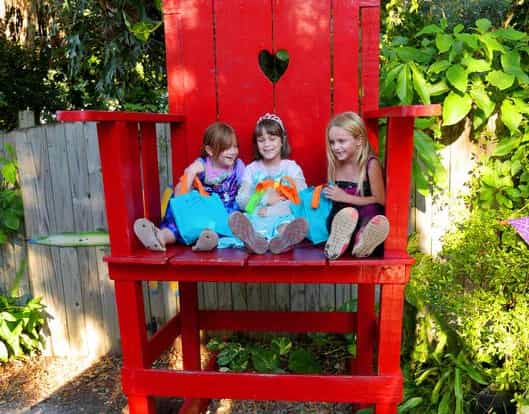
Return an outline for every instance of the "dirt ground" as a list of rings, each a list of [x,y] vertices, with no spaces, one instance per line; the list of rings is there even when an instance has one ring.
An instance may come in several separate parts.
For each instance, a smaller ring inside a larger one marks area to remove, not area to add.
[[[13,414],[111,414],[128,413],[126,399],[121,390],[120,378],[121,358],[117,356],[107,356],[92,364],[85,360],[77,358],[58,358],[38,356],[24,360],[14,361],[0,367],[0,413]],[[299,413],[310,414],[339,414],[351,412],[351,405],[347,404],[296,403],[284,402],[213,400],[208,408],[208,414],[295,414]],[[157,414],[170,414],[177,413],[181,402],[178,398],[157,400]],[[158,367],[179,367],[181,363],[179,356],[173,349],[154,364]]]

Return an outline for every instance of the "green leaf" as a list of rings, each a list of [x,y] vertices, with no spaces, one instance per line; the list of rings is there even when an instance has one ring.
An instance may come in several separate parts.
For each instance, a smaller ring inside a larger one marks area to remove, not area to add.
[[[407,400],[403,403],[398,406],[398,411],[396,411],[400,414],[404,413],[409,412],[409,410],[416,408],[422,404],[423,402],[423,398],[421,397],[412,397]]]
[[[17,180],[17,168],[15,164],[13,163],[7,163],[2,166],[1,173],[4,178],[8,183],[13,185],[16,184]]]
[[[523,117],[518,111],[516,107],[509,99],[505,99],[502,103],[500,110],[500,117],[502,121],[509,129],[513,133],[517,132]]]
[[[489,118],[495,108],[495,104],[490,98],[483,84],[479,83],[480,84],[473,84],[470,90],[470,95],[478,107],[483,111],[485,118]]]
[[[461,61],[461,62],[466,68],[468,73],[479,72],[484,72],[488,71],[492,68],[491,67],[490,63],[483,59],[475,59],[467,55],[465,55]]]
[[[397,95],[403,104],[408,105],[412,103],[413,97],[413,87],[410,77],[411,79],[410,73],[410,69],[408,65],[404,65],[401,71],[398,76],[397,81]]]
[[[304,373],[308,374],[313,373],[321,373],[321,368],[319,363],[312,353],[303,348],[299,348],[291,352],[289,359],[288,366],[291,371],[295,373]]]
[[[276,372],[279,368],[279,355],[271,350],[257,348],[257,349],[252,350],[251,354],[252,356],[252,364],[256,371],[260,372],[264,372],[271,373]]]
[[[396,49],[397,56],[403,61],[406,62],[417,62],[423,64],[428,64],[431,58],[429,54],[422,51],[422,50],[412,47],[402,46]]]
[[[414,63],[410,63],[410,67],[412,72],[413,78],[413,82],[414,88],[421,100],[422,104],[430,104],[430,97],[427,83],[424,78],[421,72]]]
[[[505,72],[513,75],[517,77],[519,81],[525,84],[529,84],[529,77],[523,70],[520,65],[520,61],[521,57],[517,51],[511,51],[506,53],[502,54],[501,59],[501,63],[503,68]]]
[[[436,367],[432,367],[427,369],[423,372],[421,374],[415,381],[415,384],[419,386],[420,385],[431,375],[435,374],[438,372],[438,368]]]
[[[442,95],[451,90],[450,89],[450,88],[447,84],[443,78],[442,80],[434,84],[429,84],[428,87],[428,91],[431,97],[432,96],[437,96]]]
[[[486,77],[487,82],[499,89],[504,90],[512,86],[515,78],[512,74],[508,74],[502,71],[495,70],[488,73]]]
[[[478,19],[476,22],[476,26],[478,30],[480,33],[484,33],[488,31],[491,28],[492,24],[490,20],[484,18],[482,19]]]
[[[438,414],[452,414],[450,408],[450,404],[451,394],[449,393],[445,393],[442,398],[440,403],[438,407]]]
[[[441,61],[437,61],[430,66],[428,70],[429,73],[438,74],[436,73],[444,72],[447,68],[451,66],[450,62],[447,60],[439,60]]]
[[[288,354],[290,351],[292,347],[292,342],[289,338],[285,337],[280,337],[272,340],[271,344],[273,348],[275,348],[278,354],[283,356]]]
[[[443,29],[438,26],[434,24],[433,24],[425,26],[423,29],[421,29],[416,35],[416,37],[418,37],[425,34],[442,33],[443,33]]]
[[[0,216],[0,222],[4,222],[3,223],[7,228],[11,230],[16,231],[19,229],[21,223],[20,220],[16,214],[12,209],[10,209],[3,212],[3,217]]]
[[[276,56],[279,60],[287,62],[289,61],[289,54],[287,50],[283,49],[279,49],[276,53]]]
[[[390,70],[385,74],[381,89],[381,96],[393,96],[395,92],[395,80],[402,69],[404,65],[403,64],[399,64]]]
[[[488,49],[489,59],[489,60],[493,57],[493,52],[496,51],[505,52],[505,49],[503,45],[498,42],[493,33],[486,33],[478,37],[478,38],[481,42],[485,44],[486,48]]]
[[[526,33],[522,32],[516,30],[511,27],[507,27],[509,28],[501,28],[497,30],[495,32],[497,36],[503,39],[511,41],[519,41],[528,37]]]
[[[436,46],[440,53],[443,53],[448,51],[452,45],[453,41],[453,36],[449,34],[439,33],[436,36],[435,43],[436,41]]]
[[[516,149],[519,145],[521,140],[520,137],[513,137],[511,138],[505,138],[501,139],[492,154],[492,156],[499,157],[509,154]]]
[[[143,42],[147,42],[151,34],[157,30],[161,26],[162,22],[160,21],[149,21],[143,20],[133,24],[130,23],[127,17],[125,12],[123,12],[123,16],[125,24],[128,29],[139,41]]]
[[[474,51],[474,50],[478,49],[479,44],[478,41],[478,37],[474,34],[465,33],[455,34],[455,38],[464,42],[470,49]]]
[[[465,92],[467,88],[468,75],[465,69],[459,64],[455,64],[448,69],[446,73],[447,78],[450,83],[461,92]]]
[[[0,312],[0,320],[3,320],[7,322],[16,322],[17,320],[10,312],[4,311],[5,312]]]
[[[453,125],[457,123],[463,119],[468,113],[471,109],[472,101],[471,97],[467,94],[460,95],[454,92],[450,92],[443,102],[443,125],[446,126]]]
[[[162,0],[154,0],[154,4],[157,10],[161,12],[163,12]]]
[[[7,362],[9,355],[6,345],[3,340],[0,340],[0,362]]]

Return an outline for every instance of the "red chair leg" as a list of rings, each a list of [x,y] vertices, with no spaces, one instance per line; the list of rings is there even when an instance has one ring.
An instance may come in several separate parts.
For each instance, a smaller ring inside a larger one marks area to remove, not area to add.
[[[375,414],[396,414],[397,412],[397,405],[395,404],[377,404],[375,407]]]
[[[142,396],[128,395],[128,400],[129,414],[156,414],[156,407],[155,400],[150,397]]]
[[[183,366],[184,370],[201,370],[200,351],[199,317],[198,308],[198,291],[196,282],[179,282],[181,326]]]
[[[354,374],[361,375],[371,375],[373,372],[374,349],[375,339],[375,332],[374,328],[376,319],[375,312],[375,286],[370,284],[360,284],[358,288],[357,325],[357,356],[354,365]]]

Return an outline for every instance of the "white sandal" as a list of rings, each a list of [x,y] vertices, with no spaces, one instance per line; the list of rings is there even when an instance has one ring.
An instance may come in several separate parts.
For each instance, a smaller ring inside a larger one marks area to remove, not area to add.
[[[163,246],[158,237],[158,233],[160,230],[149,220],[144,218],[140,218],[135,221],[133,226],[134,232],[138,238],[145,247],[150,250],[157,251],[166,251],[165,245]]]

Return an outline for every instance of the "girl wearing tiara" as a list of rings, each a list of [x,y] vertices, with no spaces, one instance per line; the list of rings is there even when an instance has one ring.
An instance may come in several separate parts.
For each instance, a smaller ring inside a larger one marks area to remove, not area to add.
[[[257,254],[262,254],[269,250],[276,255],[289,250],[304,239],[307,233],[307,222],[303,219],[295,219],[290,209],[291,203],[300,203],[296,193],[307,187],[303,173],[299,165],[295,161],[287,159],[290,154],[290,148],[285,127],[281,119],[276,114],[266,113],[258,119],[253,134],[254,161],[247,166],[236,199],[239,205],[247,213],[235,212],[230,216],[229,223],[234,235],[241,239],[250,251]]]

